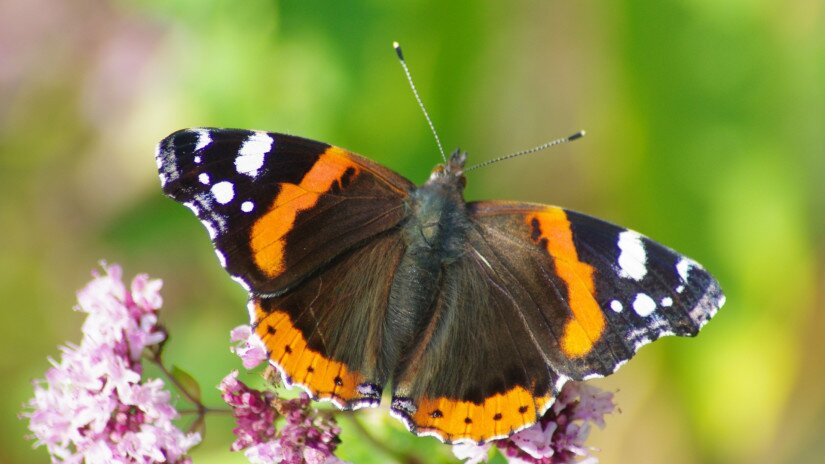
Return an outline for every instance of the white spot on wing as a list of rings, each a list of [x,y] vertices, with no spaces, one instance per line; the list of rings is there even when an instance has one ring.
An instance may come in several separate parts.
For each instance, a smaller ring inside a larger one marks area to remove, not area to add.
[[[198,137],[194,152],[202,149],[209,145],[212,141],[208,130],[204,129],[197,129],[195,131]],[[196,163],[200,162],[196,159]]]
[[[252,211],[254,207],[254,203],[250,201],[244,201],[241,205],[241,209],[243,212],[247,212],[247,213]]]
[[[201,163],[201,157],[199,156],[195,156],[194,159],[194,163],[197,164]]]
[[[230,202],[234,197],[234,188],[233,184],[227,181],[224,181],[214,184],[211,189],[211,192],[214,196],[216,201],[221,204],[226,204]]]
[[[617,261],[620,268],[620,276],[626,278],[631,278],[637,281],[643,279],[647,272],[646,263],[646,255],[643,244],[641,240],[641,235],[634,231],[626,230],[619,234],[619,238],[617,244],[621,251]]]
[[[253,178],[257,176],[260,169],[264,163],[265,154],[269,152],[274,141],[271,136],[264,132],[255,132],[243,143],[235,160],[236,169],[238,173],[249,175]]]
[[[688,282],[688,274],[690,269],[694,263],[690,259],[683,257],[676,265],[676,269],[683,282]]]
[[[672,306],[673,302],[672,298],[668,297],[666,297],[661,300],[661,305],[664,307],[668,307]]]
[[[200,183],[207,185],[210,183],[210,179],[208,174],[206,173],[200,173],[198,177]]]
[[[684,285],[679,285],[676,290],[678,293],[682,293],[684,291],[685,287]]]
[[[612,300],[610,304],[611,309],[615,312],[620,313],[623,309],[623,305],[620,301],[616,300]]]
[[[648,316],[653,313],[656,308],[656,303],[651,297],[646,294],[642,293],[638,293],[635,298],[633,302],[633,308],[636,313],[640,316],[644,317]]]

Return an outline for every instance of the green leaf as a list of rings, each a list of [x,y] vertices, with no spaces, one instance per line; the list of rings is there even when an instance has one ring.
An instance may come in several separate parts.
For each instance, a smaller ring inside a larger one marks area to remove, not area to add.
[[[173,364],[171,374],[178,384],[178,385],[184,389],[188,397],[192,398],[199,403],[201,402],[201,390],[199,384],[195,378],[187,372]]]

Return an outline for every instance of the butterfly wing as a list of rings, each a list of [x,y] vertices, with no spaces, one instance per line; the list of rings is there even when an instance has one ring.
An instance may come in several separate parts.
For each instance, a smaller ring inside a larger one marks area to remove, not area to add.
[[[470,205],[478,229],[488,244],[505,259],[506,267],[518,270],[516,277],[520,282],[530,282],[530,276],[543,275],[545,279],[533,280],[533,293],[537,293],[543,282],[564,305],[565,321],[559,347],[567,361],[559,372],[574,379],[608,375],[629,359],[640,347],[665,335],[695,336],[724,303],[725,299],[717,281],[698,263],[638,233],[580,213],[549,206],[500,202],[478,202]],[[533,266],[519,269],[515,260],[507,258],[505,251],[517,246],[530,254]]]
[[[397,226],[407,216],[405,200],[414,187],[408,180],[360,156],[326,144],[287,135],[256,131],[201,128],[177,131],[160,142],[156,158],[164,192],[194,211],[208,230],[222,265],[251,294],[250,313],[253,325],[270,352],[270,357],[289,383],[298,383],[316,397],[331,400],[343,408],[376,403],[384,377],[374,373],[374,354],[364,344],[374,340],[375,324],[385,309],[388,289],[394,272],[393,261],[401,252]],[[366,273],[352,271],[369,268]]]
[[[402,371],[394,375],[393,413],[419,435],[433,435],[445,441],[482,442],[505,436],[536,422],[549,406],[566,380],[608,375],[633,356],[640,346],[665,335],[694,335],[725,301],[717,282],[696,263],[636,233],[581,214],[541,205],[489,202],[468,204],[472,226],[467,235],[465,255],[445,267],[431,325],[417,348],[410,353]]]
[[[316,399],[329,400],[341,408],[350,409],[378,405],[388,374],[379,362],[384,318],[387,309],[392,277],[404,251],[404,244],[399,233],[386,233],[338,257],[320,272],[305,280],[285,294],[275,297],[254,297],[249,304],[255,331],[267,347],[270,358],[281,373],[286,384],[301,386]]]
[[[415,186],[411,182],[367,159],[333,146],[288,135],[255,131],[201,128],[182,130],[171,134],[159,144],[156,158],[164,192],[193,210],[209,231],[222,265],[253,294],[278,294],[284,292],[352,246],[394,227],[405,217],[404,200]]]

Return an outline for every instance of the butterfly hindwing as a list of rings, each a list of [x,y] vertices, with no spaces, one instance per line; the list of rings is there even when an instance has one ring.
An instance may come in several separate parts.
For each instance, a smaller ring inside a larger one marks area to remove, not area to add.
[[[548,365],[549,360],[531,332],[536,329],[523,317],[520,309],[529,294],[513,276],[501,271],[501,262],[483,242],[473,242],[463,256],[445,266],[429,322],[417,344],[402,360],[394,377],[392,412],[417,434],[435,436],[446,442],[482,442],[503,437],[534,423],[553,401],[559,377]],[[479,234],[471,231],[468,236],[472,239],[480,238]]]
[[[352,246],[393,227],[404,218],[403,200],[414,187],[409,181],[367,159],[333,146],[293,136],[259,131],[202,128],[177,131],[161,141],[156,156],[164,192],[193,210],[209,231],[222,265],[253,294],[280,294]]]
[[[254,329],[264,343],[271,359],[281,372],[286,383],[300,385],[316,399],[329,400],[341,408],[349,409],[377,405],[380,401],[382,388],[388,377],[388,372],[379,368],[380,350],[383,326],[392,277],[403,253],[403,245],[398,231],[384,233],[369,242],[343,254],[327,265],[322,271],[303,281],[285,295],[274,297],[254,297],[250,304]],[[360,273],[353,271],[379,268],[387,271]]]

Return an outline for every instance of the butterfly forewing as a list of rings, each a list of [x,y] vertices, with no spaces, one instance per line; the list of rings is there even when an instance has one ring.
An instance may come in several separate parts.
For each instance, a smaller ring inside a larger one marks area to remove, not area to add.
[[[499,202],[482,202],[469,205],[485,240],[530,292],[544,318],[557,317],[561,310],[564,318],[563,324],[553,324],[564,363],[553,367],[562,375],[577,379],[610,374],[630,358],[642,345],[666,335],[694,336],[724,303],[724,296],[714,278],[697,263],[635,232],[583,214],[548,206]],[[542,293],[542,286],[551,290],[552,294]]]
[[[278,294],[284,292],[352,246],[396,226],[404,218],[403,200],[414,186],[404,178],[364,158],[333,146],[283,134],[251,131],[201,128],[178,131],[162,141],[158,147],[157,160],[164,192],[193,210],[209,231],[222,265],[253,294]]]

